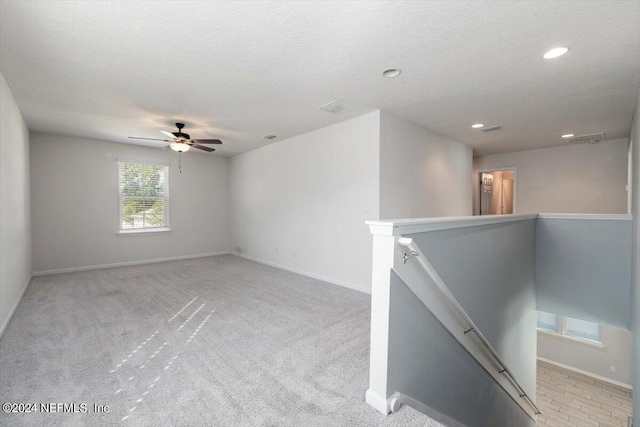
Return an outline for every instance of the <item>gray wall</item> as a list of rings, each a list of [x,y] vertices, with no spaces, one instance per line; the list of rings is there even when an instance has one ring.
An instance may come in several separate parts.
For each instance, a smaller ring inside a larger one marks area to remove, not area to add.
[[[630,322],[631,232],[632,222],[626,220],[537,218],[536,272],[536,290],[538,310],[623,328],[629,330]]]
[[[535,424],[513,400],[439,322],[395,273],[392,272],[391,282],[390,309],[389,357],[389,379],[388,388],[390,393],[398,391],[409,396],[445,416],[467,426],[492,427],[534,426]]]
[[[191,152],[182,155],[182,174],[178,173],[178,154],[173,151],[102,141],[34,133],[31,137],[31,159],[33,246],[33,268],[35,272],[161,259],[229,251],[228,214],[228,159],[210,155]],[[117,236],[119,207],[117,162],[119,158],[127,160],[155,161],[168,163],[170,168],[170,233],[124,236]]]
[[[7,326],[31,278],[31,242],[29,162],[29,154],[30,144],[28,130],[11,91],[1,73],[0,75],[0,238],[0,337]]]
[[[625,188],[627,181],[627,139],[608,140],[597,144],[575,144],[558,147],[483,156],[474,158],[474,171],[488,168],[517,167],[516,183],[517,213],[627,213],[627,195]],[[477,197],[477,186],[474,179],[474,202]]]
[[[632,229],[632,291],[631,295],[632,313],[633,317],[631,327],[633,344],[634,376],[634,388],[636,391],[634,394],[635,425],[640,419],[640,91],[634,115],[631,134],[632,150],[632,159],[633,169],[631,174],[632,178],[630,185],[632,193],[632,204],[631,209],[634,219]]]
[[[536,383],[536,326],[534,268],[536,219],[476,227],[471,227],[416,234],[411,236],[465,310],[506,364],[528,394],[535,397]]]
[[[630,386],[633,382],[632,361],[633,363],[630,334],[628,330],[607,326],[602,326],[602,346],[592,345],[566,338],[558,334],[554,334],[541,331],[538,332],[538,356],[545,359],[597,375]],[[615,372],[611,371],[611,366],[615,367]]]

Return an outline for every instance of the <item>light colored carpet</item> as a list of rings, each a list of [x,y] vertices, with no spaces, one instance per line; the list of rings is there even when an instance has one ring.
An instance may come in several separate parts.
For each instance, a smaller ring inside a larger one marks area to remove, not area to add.
[[[87,404],[88,413],[0,413],[0,425],[71,425],[295,426],[441,426],[436,422],[408,407],[386,418],[363,402],[368,383],[370,300],[368,295],[231,256],[216,257],[38,277],[34,278],[0,343],[0,402]],[[109,413],[92,413],[94,404],[109,406]]]

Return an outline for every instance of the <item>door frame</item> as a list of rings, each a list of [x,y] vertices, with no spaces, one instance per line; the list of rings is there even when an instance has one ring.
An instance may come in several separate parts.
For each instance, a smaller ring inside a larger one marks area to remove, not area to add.
[[[517,167],[513,166],[512,167],[485,168],[476,170],[474,174],[474,198],[476,201],[474,209],[474,215],[480,215],[480,203],[481,199],[480,190],[480,185],[481,177],[482,173],[489,173],[495,171],[513,171],[513,214],[517,214]]]

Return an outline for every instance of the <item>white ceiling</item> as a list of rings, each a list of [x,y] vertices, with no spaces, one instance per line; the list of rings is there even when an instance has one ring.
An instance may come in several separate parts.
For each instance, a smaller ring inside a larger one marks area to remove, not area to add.
[[[640,82],[640,1],[568,1],[510,2],[492,1],[366,2],[292,2],[78,1],[0,1],[0,68],[13,91],[30,130],[131,143],[127,136],[162,138],[157,129],[172,130],[173,121],[187,122],[187,131],[194,138],[220,137],[224,142],[215,154],[229,156],[377,109],[381,109],[473,147],[477,154],[522,150],[563,144],[560,135],[606,131],[607,139],[627,137]],[[357,108],[338,117],[316,108],[337,99]],[[541,59],[543,52],[556,45],[571,45],[569,54],[551,61]],[[476,122],[502,125],[502,130],[483,133],[469,127]],[[401,67],[402,75],[394,79],[380,77],[383,69]],[[270,142],[261,138],[267,133],[279,136]]]

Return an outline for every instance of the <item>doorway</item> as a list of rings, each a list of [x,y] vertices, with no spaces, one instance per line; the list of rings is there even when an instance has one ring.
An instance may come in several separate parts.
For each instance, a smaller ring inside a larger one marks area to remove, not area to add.
[[[479,208],[478,215],[496,215],[511,214],[515,213],[515,185],[516,173],[515,168],[509,168],[507,169],[484,170],[478,172],[479,186],[479,201],[478,206]]]

